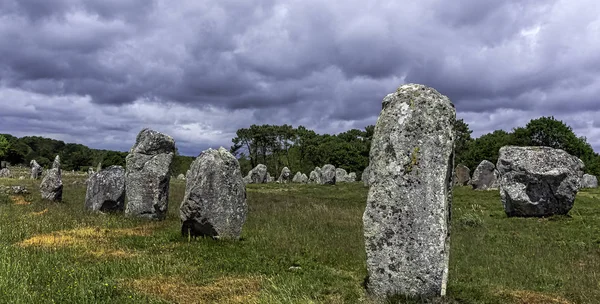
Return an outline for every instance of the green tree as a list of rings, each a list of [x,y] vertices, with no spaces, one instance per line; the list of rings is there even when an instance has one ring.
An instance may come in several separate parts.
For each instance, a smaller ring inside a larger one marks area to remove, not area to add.
[[[459,164],[467,162],[466,155],[469,149],[469,147],[473,140],[471,136],[472,132],[469,127],[467,123],[465,123],[463,119],[456,119],[455,122],[454,127],[456,135],[455,144],[455,163]]]
[[[2,135],[0,135],[0,160],[4,160],[5,157],[9,150],[10,146],[10,142]]]

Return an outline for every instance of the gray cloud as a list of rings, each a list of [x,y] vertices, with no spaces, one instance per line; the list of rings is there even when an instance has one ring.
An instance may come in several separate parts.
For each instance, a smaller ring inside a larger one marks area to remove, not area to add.
[[[381,99],[402,83],[414,82],[426,84],[449,96],[476,134],[515,127],[542,115],[561,117],[600,151],[600,119],[591,114],[599,111],[600,35],[599,10],[593,1],[453,1],[429,0],[412,3],[392,1],[280,1],[276,0],[238,1],[95,0],[15,1],[0,1],[0,102],[8,105],[0,123],[2,131],[23,135],[28,134],[45,135],[101,147],[128,150],[139,128],[150,126],[174,134],[183,153],[196,154],[200,148],[228,144],[236,129],[257,123],[305,125],[320,132],[337,132],[374,123],[381,107]]]

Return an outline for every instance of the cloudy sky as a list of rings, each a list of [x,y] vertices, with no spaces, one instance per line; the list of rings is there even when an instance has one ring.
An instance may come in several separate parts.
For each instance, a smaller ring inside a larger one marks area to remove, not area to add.
[[[578,136],[584,136],[600,153],[600,9],[595,0],[506,0],[337,1],[325,0],[264,0],[248,1],[218,0],[0,0],[0,132],[18,136],[39,135],[106,149],[129,150],[139,129],[150,127],[174,137],[182,154],[195,155],[207,147],[230,146],[236,130],[254,124],[282,124],[303,125],[320,133],[335,133],[376,123],[383,97],[404,83],[422,83],[433,87],[450,98],[456,106],[459,118],[464,118],[476,136],[498,129],[510,130],[540,116],[552,115],[572,126]]]

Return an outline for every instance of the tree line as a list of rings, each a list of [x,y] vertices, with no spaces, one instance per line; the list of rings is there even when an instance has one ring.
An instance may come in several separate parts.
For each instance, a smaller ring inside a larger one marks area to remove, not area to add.
[[[353,129],[335,135],[319,134],[302,126],[294,128],[290,125],[266,125],[255,125],[237,130],[230,150],[239,160],[242,171],[245,174],[258,164],[266,164],[271,176],[277,176],[283,167],[287,167],[293,172],[301,171],[308,174],[315,167],[330,164],[350,172],[356,172],[358,177],[368,165],[370,146],[375,126],[369,125],[362,130]],[[586,173],[600,176],[600,155],[596,153],[584,137],[577,137],[571,127],[553,117],[541,117],[530,121],[526,126],[516,128],[511,131],[497,130],[474,139],[470,127],[461,119],[457,120],[454,127],[457,135],[455,145],[455,164],[463,163],[473,170],[484,158],[496,164],[499,150],[504,145],[530,146],[547,146],[561,149],[580,158],[585,164]],[[28,165],[33,158],[42,166],[49,167],[55,155],[60,155],[63,168],[67,170],[85,171],[90,167],[95,168],[99,162],[104,167],[115,165],[125,166],[126,152],[92,149],[84,145],[72,143],[36,136],[27,136],[18,138],[9,134],[0,134],[0,160],[16,165]],[[185,174],[194,158],[176,153],[171,169],[172,175]]]

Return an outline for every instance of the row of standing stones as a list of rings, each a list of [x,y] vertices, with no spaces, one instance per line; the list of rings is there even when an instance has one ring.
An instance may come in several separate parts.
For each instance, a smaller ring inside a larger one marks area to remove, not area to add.
[[[369,188],[363,222],[368,275],[367,290],[374,302],[385,302],[391,296],[402,295],[412,297],[427,298],[445,295],[448,276],[451,202],[453,186],[464,168],[454,170],[455,110],[449,99],[432,88],[408,83],[383,99],[381,112],[375,127],[370,154],[370,165],[363,173],[362,180]],[[510,216],[542,216],[567,213],[572,206],[583,175],[583,162],[561,150],[544,147],[517,147],[509,146],[501,148],[497,165],[484,161],[470,179],[475,189],[498,187],[506,213]],[[175,149],[173,138],[163,134],[146,129],[141,131],[127,158],[126,169],[113,166],[93,174],[88,182],[85,207],[91,210],[104,212],[123,209],[125,193],[128,199],[125,214],[153,219],[164,219],[168,205],[169,178],[168,171]],[[186,192],[180,208],[183,235],[239,238],[248,210],[246,203],[246,190],[237,159],[224,149],[203,151],[192,164],[186,175]],[[58,158],[42,183],[56,195],[41,195],[50,199],[59,197],[56,179],[60,180],[60,164]],[[336,170],[330,164],[310,173],[309,180],[323,184],[336,180]],[[250,172],[246,181],[261,182],[268,178],[265,165],[259,165]],[[291,172],[284,169],[279,178],[280,182],[290,180]]]
[[[274,179],[267,171],[267,166],[263,164],[259,164],[255,168],[251,169],[243,179],[246,184],[259,184],[275,182],[279,183],[302,183],[325,184],[333,185],[337,182],[356,182],[356,173],[352,172],[348,174],[347,171],[341,168],[335,168],[332,164],[327,164],[322,167],[323,168],[317,167],[312,171],[310,173],[310,177],[303,173],[298,171],[294,176],[288,167],[283,168],[279,177],[276,181]]]

